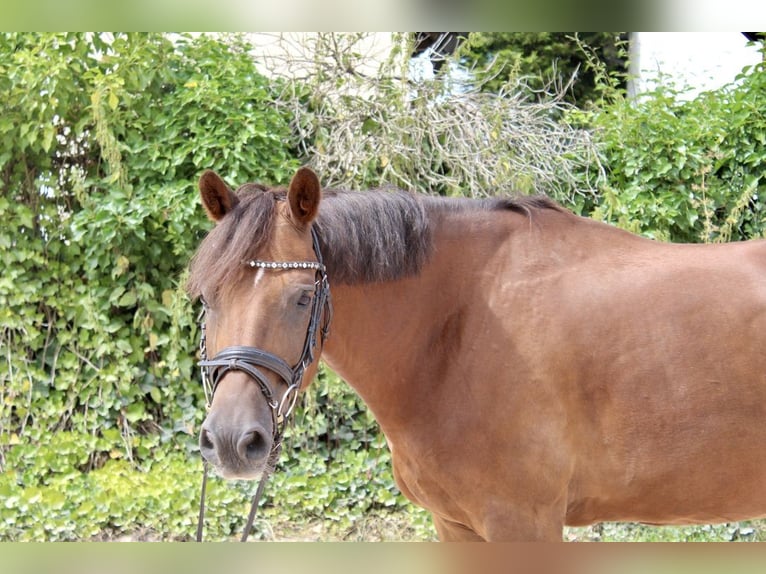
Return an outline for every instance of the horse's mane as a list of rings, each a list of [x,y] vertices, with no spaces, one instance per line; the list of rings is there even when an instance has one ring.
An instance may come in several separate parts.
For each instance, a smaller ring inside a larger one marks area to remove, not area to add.
[[[352,284],[389,281],[417,274],[432,252],[432,233],[435,224],[444,214],[469,211],[512,211],[531,216],[534,211],[542,209],[563,209],[548,198],[537,196],[504,197],[479,200],[435,197],[392,189],[382,189],[360,192],[324,189],[318,217],[315,224],[322,254],[332,283]],[[286,192],[283,188],[269,189],[259,184],[244,184],[236,192],[240,200],[234,210],[220,221],[202,242],[190,265],[187,289],[192,297],[216,298],[227,285],[234,285],[246,270],[243,262],[257,258],[257,253],[272,235],[276,202],[285,200]]]

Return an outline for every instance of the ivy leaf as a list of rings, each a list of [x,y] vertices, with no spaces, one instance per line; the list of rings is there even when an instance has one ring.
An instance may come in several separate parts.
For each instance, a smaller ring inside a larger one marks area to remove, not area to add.
[[[125,415],[127,420],[132,423],[135,423],[141,420],[145,417],[145,408],[143,402],[137,401],[127,406],[125,410]]]
[[[114,278],[122,276],[126,272],[130,265],[130,261],[125,255],[120,255],[117,259],[115,264],[115,268],[113,274]]]
[[[51,148],[53,141],[55,133],[55,128],[51,125],[46,125],[43,130],[43,134],[42,145],[44,151],[49,152]]]
[[[132,307],[136,304],[137,298],[137,294],[135,289],[130,289],[122,295],[118,301],[117,300],[117,305],[121,307]]]

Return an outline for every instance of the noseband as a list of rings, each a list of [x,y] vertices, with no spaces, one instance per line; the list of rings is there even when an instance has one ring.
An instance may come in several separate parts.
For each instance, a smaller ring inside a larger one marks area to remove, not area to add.
[[[252,260],[245,264],[250,267],[276,271],[303,269],[315,269],[315,285],[309,324],[301,355],[297,363],[292,367],[280,357],[258,348],[249,346],[230,346],[223,349],[212,359],[207,359],[205,317],[207,307],[204,302],[199,322],[201,331],[199,363],[207,407],[211,405],[215,391],[223,377],[231,371],[242,371],[256,382],[271,409],[273,441],[268,463],[275,463],[279,456],[284,428],[296,404],[304,373],[315,357],[315,349],[320,341],[322,345],[329,334],[329,328],[332,317],[332,306],[328,279],[320,251],[317,233],[312,226],[311,231],[314,251],[318,261],[291,261],[284,262]],[[279,400],[275,400],[274,394],[262,368],[275,373],[287,387]],[[265,472],[254,499],[248,523],[242,538],[244,542],[250,529],[260,495],[267,477]],[[201,531],[204,512],[204,495],[207,467],[205,466],[197,539],[201,541]]]

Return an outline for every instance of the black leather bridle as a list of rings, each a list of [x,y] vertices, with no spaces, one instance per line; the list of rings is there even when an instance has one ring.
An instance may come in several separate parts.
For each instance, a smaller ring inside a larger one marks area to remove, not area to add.
[[[199,321],[201,330],[199,363],[203,388],[205,392],[207,407],[211,405],[214,394],[221,380],[229,371],[242,371],[256,382],[271,408],[273,442],[267,466],[273,468],[279,457],[284,429],[297,401],[305,371],[314,360],[317,346],[322,345],[328,336],[332,315],[332,305],[329,284],[316,232],[312,226],[311,231],[314,251],[318,261],[287,261],[283,262],[254,260],[244,263],[249,267],[267,270],[282,271],[301,269],[315,269],[315,286],[309,323],[300,359],[293,367],[281,358],[267,351],[251,346],[230,346],[223,349],[211,359],[207,359],[205,317],[207,306],[204,301]],[[251,528],[258,502],[268,476],[265,470],[253,501],[248,521],[241,540],[245,541]],[[288,387],[278,401],[262,368],[275,373]],[[201,541],[204,516],[204,500],[207,476],[207,463],[205,463],[197,535],[197,541]]]

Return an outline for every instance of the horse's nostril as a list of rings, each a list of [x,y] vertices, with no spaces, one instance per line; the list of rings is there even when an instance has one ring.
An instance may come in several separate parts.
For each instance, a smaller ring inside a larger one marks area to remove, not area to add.
[[[201,431],[199,440],[200,448],[204,456],[205,452],[215,452],[215,446],[211,434],[204,427]]]
[[[243,433],[237,445],[237,452],[243,460],[257,461],[265,457],[268,453],[269,446],[264,435],[260,429],[252,429]]]

